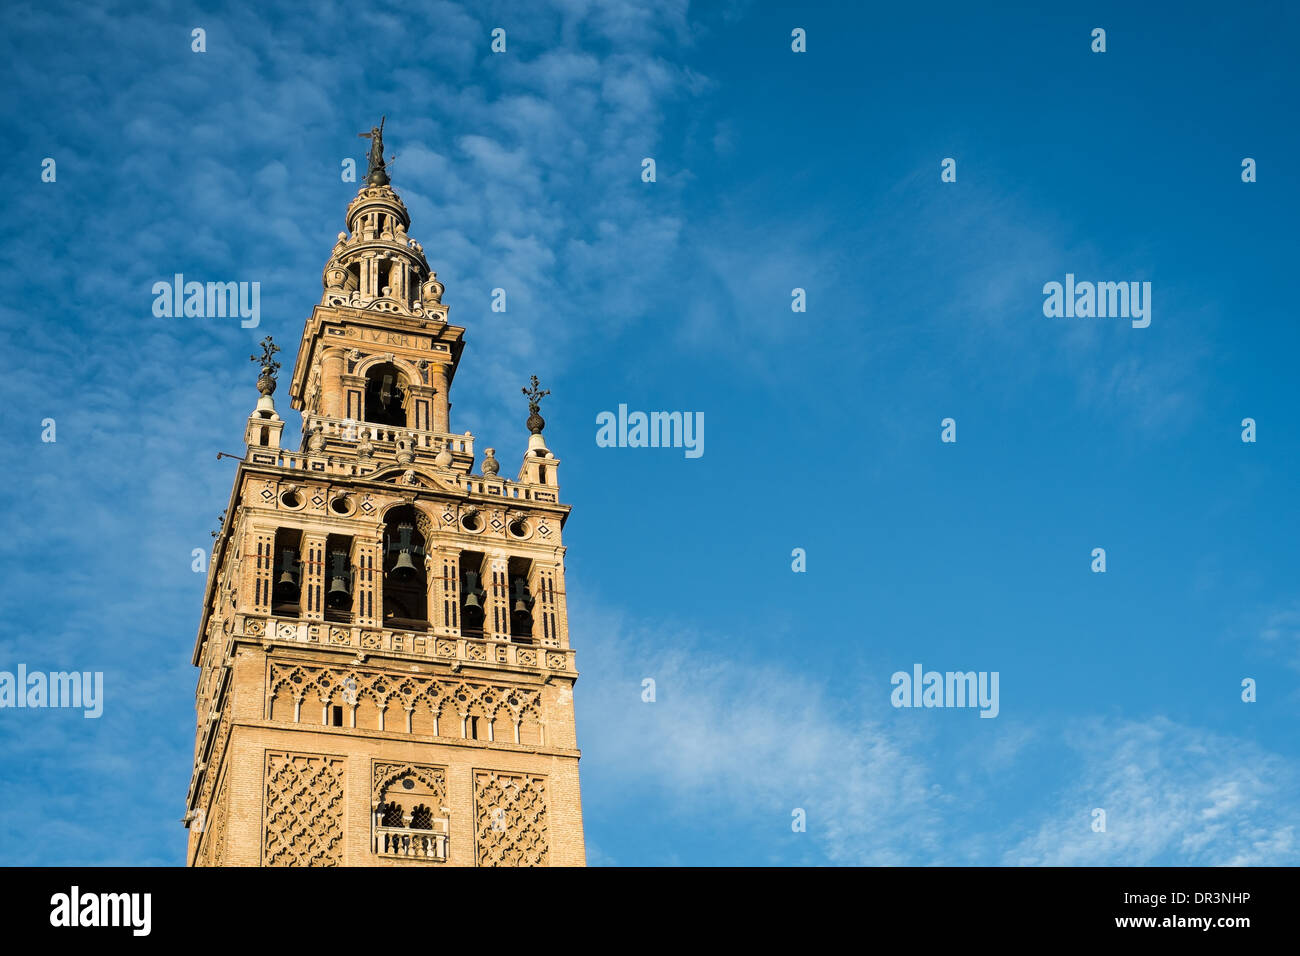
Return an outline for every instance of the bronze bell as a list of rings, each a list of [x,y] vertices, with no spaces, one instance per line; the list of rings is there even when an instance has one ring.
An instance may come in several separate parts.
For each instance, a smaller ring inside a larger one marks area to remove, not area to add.
[[[415,578],[417,569],[412,560],[409,550],[402,550],[391,572],[396,581],[409,581]]]
[[[515,578],[513,582],[514,598],[512,611],[516,614],[522,613],[527,614],[531,613],[534,600],[528,590],[527,585],[523,578]]]
[[[295,600],[299,593],[297,574],[294,570],[297,564],[295,552],[291,549],[283,549],[282,572],[273,589],[273,597],[275,601],[285,602]]]
[[[464,576],[464,619],[467,626],[476,627],[482,624],[484,617],[483,600],[487,592],[481,588],[478,583],[479,575],[474,572],[466,572]]]
[[[327,606],[333,609],[347,609],[352,601],[349,586],[349,575],[347,565],[348,555],[342,551],[333,551],[331,555],[332,568],[329,588],[327,592],[326,600]]]
[[[534,599],[529,592],[525,580],[521,578],[516,578],[511,582],[514,593],[511,613],[512,619],[513,633],[520,636],[526,635],[532,626],[532,611]]]
[[[418,569],[412,558],[413,551],[417,550],[412,543],[412,525],[404,523],[398,526],[399,536],[399,543],[392,544],[389,548],[399,550],[399,555],[390,573],[397,582],[410,582],[418,577]]]

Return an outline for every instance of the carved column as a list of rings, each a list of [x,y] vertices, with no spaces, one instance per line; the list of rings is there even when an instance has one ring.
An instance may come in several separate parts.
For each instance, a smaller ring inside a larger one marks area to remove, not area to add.
[[[433,559],[430,581],[430,624],[438,636],[460,637],[460,589],[459,572],[460,548],[439,548]]]
[[[300,613],[304,619],[312,621],[322,621],[324,616],[325,579],[326,563],[326,534],[304,532],[300,544]]]
[[[556,647],[560,646],[556,623],[557,617],[556,588],[557,566],[539,561],[533,561],[528,583],[529,590],[534,599],[533,612],[533,639],[536,643]]]
[[[485,618],[484,626],[485,636],[499,640],[509,640],[508,565],[506,555],[496,554],[488,557],[485,563],[487,570],[487,580],[485,587],[488,593],[489,606]]]
[[[382,615],[382,561],[381,557],[382,539],[367,541],[357,537],[354,543],[352,563],[354,574],[354,623],[365,626],[374,626],[380,623]]]
[[[251,539],[245,546],[245,552],[254,558],[251,564],[252,589],[243,592],[252,596],[250,613],[269,615],[271,606],[271,591],[273,584],[274,552],[275,536],[274,530],[259,530],[251,532]]]

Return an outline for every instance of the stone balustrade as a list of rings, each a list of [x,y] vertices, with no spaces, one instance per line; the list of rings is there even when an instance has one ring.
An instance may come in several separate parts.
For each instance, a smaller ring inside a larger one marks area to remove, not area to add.
[[[364,653],[392,652],[472,665],[506,665],[510,667],[572,672],[574,668],[573,650],[546,643],[520,643],[504,640],[438,634],[428,631],[395,630],[377,627],[338,623],[305,621],[295,618],[260,617],[248,615],[236,618],[236,631],[246,638],[261,641],[289,642],[332,648],[354,648]]]
[[[395,827],[374,826],[374,851],[378,856],[445,861],[447,857],[448,839],[446,819],[435,819],[431,830]]]

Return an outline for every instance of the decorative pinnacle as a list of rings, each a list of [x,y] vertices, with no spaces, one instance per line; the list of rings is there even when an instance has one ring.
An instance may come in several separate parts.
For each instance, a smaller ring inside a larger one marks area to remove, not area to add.
[[[257,386],[260,393],[269,397],[275,391],[276,383],[276,374],[281,365],[273,356],[281,350],[275,345],[271,336],[267,335],[261,343],[262,356],[250,355],[250,362],[260,362],[261,372],[257,381]]]
[[[551,394],[550,390],[540,390],[537,375],[532,375],[530,382],[531,388],[524,388],[520,391],[528,398],[530,415],[527,420],[527,425],[531,433],[540,435],[544,429],[545,421],[539,413],[541,399]]]
[[[390,181],[386,171],[386,164],[383,158],[383,127],[387,116],[381,118],[381,123],[376,127],[372,127],[370,131],[357,134],[362,138],[369,138],[371,142],[369,153],[369,163],[366,184],[373,186],[381,186],[388,185]]]

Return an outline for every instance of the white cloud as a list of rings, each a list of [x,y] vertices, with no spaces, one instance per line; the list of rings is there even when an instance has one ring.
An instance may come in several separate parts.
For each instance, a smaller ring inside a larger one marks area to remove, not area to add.
[[[1158,717],[1145,721],[1085,721],[1068,736],[1078,759],[1078,770],[1065,788],[1057,808],[1003,856],[1003,863],[1038,865],[1273,865],[1296,862],[1297,774],[1293,764],[1243,739],[1212,734]],[[1093,808],[1106,810],[1106,833],[1091,830]]]
[[[883,693],[853,701],[838,700],[819,679],[789,667],[748,662],[740,655],[721,656],[707,640],[662,626],[629,626],[617,616],[574,610],[574,632],[597,636],[580,646],[577,714],[586,767],[599,760],[601,774],[618,780],[623,791],[660,796],[687,822],[725,807],[728,819],[787,833],[793,807],[807,811],[808,834],[820,858],[838,864],[1168,865],[1296,862],[1296,770],[1293,764],[1242,739],[1212,734],[1158,717],[1144,721],[1085,719],[1059,726],[974,722],[955,747],[941,736],[942,717],[922,725],[891,720]],[[1098,806],[1107,812],[1107,832],[1093,833],[1091,811]],[[656,702],[642,702],[642,680],[655,680]],[[1008,779],[1020,792],[1008,796]]]

